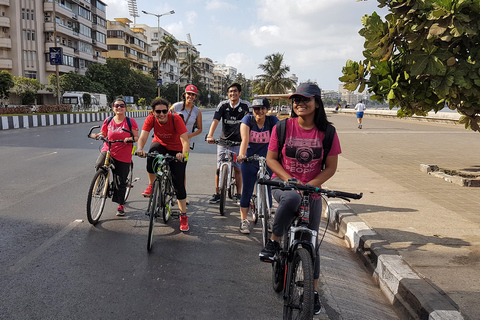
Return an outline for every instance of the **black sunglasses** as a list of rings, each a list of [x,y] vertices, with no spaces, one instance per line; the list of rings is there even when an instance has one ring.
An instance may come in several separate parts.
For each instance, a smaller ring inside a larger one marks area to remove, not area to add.
[[[168,113],[168,109],[163,109],[161,110],[156,110],[154,111],[158,114],[164,113],[162,114],[167,114]]]
[[[292,102],[296,104],[302,103],[302,102],[306,103],[310,101],[313,98],[310,98],[302,96],[296,96],[292,98]]]

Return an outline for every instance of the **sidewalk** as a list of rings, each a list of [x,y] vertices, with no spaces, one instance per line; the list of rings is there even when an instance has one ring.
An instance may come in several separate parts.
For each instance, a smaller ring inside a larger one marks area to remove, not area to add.
[[[339,135],[343,152],[339,159],[338,172],[324,186],[333,189],[364,193],[363,199],[344,204],[336,200],[329,201],[329,212],[338,230],[370,269],[374,278],[393,305],[402,313],[414,319],[480,319],[480,311],[477,305],[480,300],[480,208],[480,188],[469,188],[449,183],[420,171],[420,164],[433,164],[452,169],[480,170],[480,137],[478,133],[467,131],[461,125],[443,124],[365,117],[363,130],[356,129],[356,120],[353,114],[329,114],[329,120],[333,122]]]

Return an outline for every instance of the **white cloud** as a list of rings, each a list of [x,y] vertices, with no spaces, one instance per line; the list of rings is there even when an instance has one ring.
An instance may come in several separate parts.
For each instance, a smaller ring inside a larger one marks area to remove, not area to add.
[[[225,1],[217,0],[210,0],[209,2],[208,0],[205,6],[207,10],[217,10],[230,9],[234,9],[237,7]]]
[[[257,66],[252,58],[245,55],[246,54],[240,53],[229,53],[225,58],[224,64],[235,67],[239,73],[241,73],[249,77],[258,73],[256,70]]]
[[[188,11],[186,14],[186,19],[188,24],[195,24],[196,20],[197,20],[198,14],[194,11]]]

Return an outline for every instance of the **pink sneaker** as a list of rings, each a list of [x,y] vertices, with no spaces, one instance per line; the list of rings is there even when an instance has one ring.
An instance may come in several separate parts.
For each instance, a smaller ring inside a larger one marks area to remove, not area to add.
[[[181,216],[180,214],[180,231],[184,232],[189,231],[188,218],[186,214],[182,214]]]
[[[145,188],[147,189],[143,191],[142,194],[145,197],[149,197],[151,195],[152,189],[152,184],[149,184],[147,188]]]
[[[117,211],[116,215],[119,216],[123,216],[125,215],[124,210],[125,212],[125,206],[123,205],[119,205],[117,209]]]

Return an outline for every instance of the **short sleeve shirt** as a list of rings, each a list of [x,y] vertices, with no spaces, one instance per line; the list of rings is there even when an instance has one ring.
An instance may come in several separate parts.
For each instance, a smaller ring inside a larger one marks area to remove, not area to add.
[[[182,114],[186,126],[189,133],[193,132],[193,128],[195,123],[196,122],[199,111],[198,107],[194,106],[191,110],[184,109],[182,110],[184,102],[178,102],[173,105],[174,111],[174,112],[178,114]]]
[[[222,129],[220,137],[224,139],[232,141],[241,142],[240,128],[240,124],[242,119],[245,115],[249,114],[250,107],[250,103],[244,100],[240,100],[236,106],[232,107],[229,99],[220,103],[217,107],[215,111],[213,119],[218,120],[222,122]]]
[[[316,177],[321,171],[321,167],[323,156],[323,141],[325,133],[320,131],[315,127],[306,131],[298,125],[297,118],[288,118],[286,128],[286,137],[284,146],[282,151],[281,164],[284,169],[293,177],[299,180],[303,183],[307,183]],[[341,149],[337,133],[335,133],[330,151],[328,155],[337,155],[341,153]],[[278,152],[278,140],[275,126],[272,133],[268,150]],[[274,173],[273,177],[277,176]]]
[[[131,136],[130,133],[123,131],[123,129],[130,130],[126,117],[122,122],[117,124],[113,118],[107,126],[108,118],[102,124],[101,132],[107,132],[107,136],[108,140],[123,140]],[[132,158],[132,153],[133,143],[112,143],[110,152],[113,158],[119,161],[123,162],[130,163]],[[132,127],[131,130],[139,130],[138,125],[136,121],[132,118],[130,118]],[[109,144],[105,143],[100,151],[108,151],[108,145]]]
[[[246,155],[247,157],[251,156],[255,154],[265,157],[267,153],[268,147],[270,140],[272,130],[276,123],[279,121],[277,117],[273,116],[266,116],[265,122],[262,128],[259,128],[254,115],[247,115],[240,121],[250,127],[249,142]]]
[[[169,112],[167,115],[168,117],[166,124],[160,124],[154,115],[147,116],[142,129],[149,132],[154,128],[154,137],[152,142],[158,142],[169,150],[182,152],[182,146],[180,138],[180,135],[187,132],[187,130],[184,122],[180,116]]]

